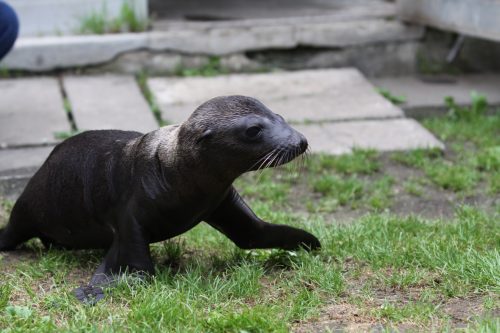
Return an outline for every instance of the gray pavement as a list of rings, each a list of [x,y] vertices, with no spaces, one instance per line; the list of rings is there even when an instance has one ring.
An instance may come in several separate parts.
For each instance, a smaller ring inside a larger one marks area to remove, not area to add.
[[[40,77],[36,78],[31,78],[0,80],[0,147],[34,145],[50,143],[56,141],[55,136],[55,132],[69,131],[70,127],[63,106],[63,101],[56,78],[46,77]]]
[[[6,197],[10,199],[15,199],[22,191],[35,171],[42,165],[52,150],[54,146],[45,146],[43,147],[22,148],[14,149],[0,149],[0,196]]]
[[[40,166],[45,160],[53,149],[53,146],[44,146],[42,147],[19,148],[17,149],[0,149],[0,177],[8,170],[22,169],[31,168],[35,166]]]
[[[443,149],[444,145],[429,132],[413,119],[388,119],[384,120],[367,120],[333,123],[326,123],[313,126],[309,125],[299,125],[295,127],[308,138],[310,147],[313,152],[319,152],[337,155],[351,152],[353,148],[366,149],[374,149],[378,151],[395,151],[408,150],[422,148],[438,148]]]
[[[274,111],[290,121],[300,122],[305,120],[316,121],[402,117],[403,113],[399,109],[375,92],[372,85],[355,69],[351,68],[344,69],[315,70],[259,74],[248,74],[228,75],[210,78],[195,77],[191,78],[153,78],[149,80],[149,85],[156,98],[165,119],[170,122],[177,123],[185,121],[198,105],[215,96],[228,95],[246,95],[254,97],[260,100]]]
[[[444,148],[442,144],[430,133],[413,120],[406,118],[402,111],[381,97],[370,83],[354,69],[302,71],[246,75],[232,75],[209,78],[150,78],[149,84],[166,120],[181,122],[200,104],[215,95],[242,94],[258,97],[274,111],[284,115],[300,131],[306,135],[313,151],[335,154],[347,153],[356,147],[388,151],[430,147]],[[68,131],[70,127],[63,105],[62,93],[55,78],[46,77],[23,79],[1,79],[0,85],[0,191],[18,191],[45,159],[57,141],[54,136],[55,132]],[[129,76],[97,76],[85,77],[69,76],[62,79],[63,86],[68,95],[76,122],[80,129],[114,128],[147,131],[157,128],[156,122],[133,77]],[[405,107],[430,108],[443,105],[443,96],[453,95],[459,103],[468,104],[471,90],[476,90],[487,95],[491,103],[500,103],[499,76],[484,75],[461,77],[454,83],[431,83],[412,78],[392,78],[372,80],[373,85],[387,88],[393,93],[407,96],[408,100]]]
[[[446,80],[442,81],[430,81],[424,78],[412,77],[378,78],[370,79],[375,86],[389,90],[394,95],[401,95],[406,97],[406,102],[401,105],[402,108],[413,116],[423,116],[435,114],[446,110],[443,101],[446,96],[452,96],[458,105],[468,105],[471,101],[471,92],[475,91],[480,93],[486,95],[489,104],[495,107],[500,106],[500,74],[477,74],[473,75],[450,77]]]
[[[74,118],[79,130],[96,129],[110,129],[133,130],[143,132],[148,132],[158,128],[158,125],[134,78],[130,76],[100,75],[102,76],[88,76],[82,77],[76,76],[72,76],[64,78],[64,85],[71,105]]]
[[[272,110],[292,122],[302,124],[297,126],[309,140],[312,151],[336,154],[348,153],[354,148],[370,148],[382,151],[401,150],[420,148],[444,147],[434,136],[415,121],[403,118],[404,114],[401,110],[383,98],[365,78],[355,68],[315,70],[291,72],[243,75],[230,75],[211,78],[154,78],[149,80],[149,85],[163,114],[164,119],[176,123],[184,121],[199,104],[214,96],[241,94],[257,97]]]

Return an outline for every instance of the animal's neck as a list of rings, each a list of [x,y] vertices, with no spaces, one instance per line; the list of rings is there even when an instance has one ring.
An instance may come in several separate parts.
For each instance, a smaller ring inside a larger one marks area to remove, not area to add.
[[[163,140],[157,147],[157,155],[160,161],[161,168],[164,168],[164,172],[170,176],[167,181],[177,183],[180,189],[186,188],[190,191],[195,188],[208,194],[226,191],[237,177],[237,174],[228,174],[226,165],[218,165],[215,157],[200,156],[199,152],[185,144],[179,143],[177,136],[173,135],[167,140]]]

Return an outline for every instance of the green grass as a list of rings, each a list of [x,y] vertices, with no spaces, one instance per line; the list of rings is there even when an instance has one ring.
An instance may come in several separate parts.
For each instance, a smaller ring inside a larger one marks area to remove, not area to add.
[[[404,321],[410,319],[413,321],[417,321],[421,323],[428,322],[433,319],[438,311],[438,306],[432,304],[427,302],[411,302],[401,305],[399,304],[385,303],[378,308],[373,310],[373,314],[376,318],[389,320],[393,323],[403,322]]]
[[[87,16],[81,19],[81,25],[78,31],[82,34],[105,34],[108,30],[108,24],[109,26],[108,20],[104,11],[102,12],[94,12]]]
[[[71,137],[82,132],[78,131],[57,131],[59,132],[54,132],[54,138],[56,139],[63,140]]]
[[[307,170],[312,173],[334,171],[343,175],[362,174],[372,174],[380,169],[380,163],[378,160],[378,154],[375,150],[354,149],[352,154],[336,156],[321,154],[323,155],[318,155],[307,164]]]
[[[148,76],[145,72],[141,72],[136,76],[136,80],[139,87],[151,110],[159,126],[163,126],[168,125],[168,122],[163,118],[162,113],[154,96],[149,87],[147,82]]]
[[[3,79],[11,78],[12,76],[10,71],[9,68],[6,67],[2,65],[0,65],[0,78],[5,78]]]
[[[406,191],[410,194],[419,197],[423,196],[424,192],[423,186],[419,180],[415,178],[411,178],[407,180],[406,180],[403,185]]]
[[[178,76],[187,77],[198,76],[207,77],[211,77],[223,74],[227,74],[229,72],[225,69],[224,69],[221,63],[220,57],[216,56],[211,56],[206,63],[198,67],[187,68],[187,67],[180,66],[176,68],[175,73]]]
[[[458,210],[455,223],[444,223],[440,221],[429,223],[417,217],[398,218],[382,215],[377,215],[366,217],[356,224],[348,228],[348,235],[343,233],[344,229],[339,229],[331,235],[331,254],[337,258],[352,257],[362,262],[367,262],[375,269],[386,267],[409,269],[416,267],[424,270],[428,273],[437,273],[440,277],[439,282],[433,282],[434,286],[442,291],[448,296],[458,296],[470,291],[479,291],[496,290],[500,285],[500,276],[494,272],[500,268],[500,255],[499,251],[500,239],[499,235],[500,227],[493,216],[486,216],[478,210],[470,207],[465,207]]]
[[[403,104],[406,102],[406,97],[404,96],[398,95],[394,95],[387,89],[381,88],[377,88],[377,90],[381,95],[392,103],[396,105]]]
[[[81,132],[77,127],[74,117],[71,103],[65,92],[63,92],[63,107],[66,113],[69,122],[72,128],[68,131],[62,131],[54,132],[53,134],[55,139],[63,140],[75,135]],[[60,82],[61,87],[62,89],[62,82]]]
[[[101,34],[127,32],[139,32],[146,31],[149,24],[148,20],[140,20],[137,16],[132,5],[128,1],[124,1],[117,17],[113,18],[109,18],[105,4],[101,11],[93,11],[88,15],[81,18],[80,26],[78,32],[82,34]]]
[[[315,254],[272,250],[250,251],[239,250],[216,231],[205,225],[201,225],[184,235],[181,242],[173,246],[157,244],[153,247],[153,256],[160,263],[173,253],[176,267],[158,265],[156,276],[147,282],[123,280],[117,288],[110,290],[105,301],[94,307],[88,307],[77,303],[68,292],[78,284],[70,275],[88,271],[97,265],[101,253],[92,251],[67,252],[54,250],[33,252],[36,258],[20,261],[6,272],[0,286],[0,306],[4,314],[0,319],[0,328],[26,332],[39,332],[55,330],[84,331],[124,331],[123,323],[127,321],[127,331],[211,331],[215,332],[240,331],[288,331],[291,323],[316,317],[321,306],[340,299],[346,291],[346,284],[354,270],[367,270],[380,273],[367,287],[373,290],[383,290],[384,286],[402,288],[419,287],[433,292],[436,296],[430,299],[421,291],[419,298],[401,306],[387,298],[381,306],[371,307],[361,306],[366,315],[376,319],[383,319],[393,324],[412,321],[447,320],[439,306],[443,300],[464,295],[499,291],[500,279],[499,226],[495,219],[471,207],[463,207],[457,211],[456,220],[451,223],[428,221],[413,217],[397,218],[385,214],[367,216],[355,224],[346,226],[326,225],[319,220],[310,222],[296,217],[292,224],[305,227],[317,234],[323,243],[323,250]],[[385,276],[388,268],[398,273]],[[273,211],[262,211],[263,215],[274,215]]]
[[[431,182],[443,189],[469,195],[477,191],[481,184],[486,183],[490,194],[496,194],[500,192],[498,172],[500,168],[500,117],[498,113],[486,117],[487,103],[486,97],[474,92],[471,95],[471,105],[467,107],[458,106],[451,97],[446,99],[447,103],[450,110],[445,118],[430,118],[423,121],[424,125],[442,140],[450,143],[444,157],[439,150],[416,150],[404,153],[393,154],[392,159],[406,166],[421,169]]]
[[[357,179],[353,177],[345,179],[338,177],[326,175],[315,180],[312,186],[314,191],[328,196],[333,196],[337,200],[340,205],[345,205],[350,202],[354,202],[359,199],[363,190],[363,183]]]

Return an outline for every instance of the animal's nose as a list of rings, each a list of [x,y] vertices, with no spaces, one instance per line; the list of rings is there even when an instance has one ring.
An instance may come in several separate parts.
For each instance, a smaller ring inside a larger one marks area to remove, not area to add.
[[[300,141],[299,145],[301,150],[304,151],[308,148],[308,143],[307,139],[303,136],[302,135]]]

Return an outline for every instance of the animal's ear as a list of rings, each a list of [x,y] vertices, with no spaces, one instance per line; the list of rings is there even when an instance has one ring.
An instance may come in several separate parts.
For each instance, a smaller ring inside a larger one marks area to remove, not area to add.
[[[207,129],[199,136],[196,142],[197,143],[199,143],[211,137],[213,133],[212,130],[208,129]]]

